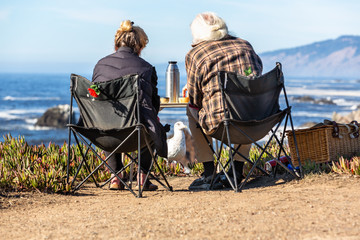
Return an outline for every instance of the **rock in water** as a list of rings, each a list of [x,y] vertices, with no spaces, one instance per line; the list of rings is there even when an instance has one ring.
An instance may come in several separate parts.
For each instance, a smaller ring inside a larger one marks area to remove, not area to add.
[[[64,104],[66,105],[59,105],[55,107],[50,108],[39,118],[35,124],[37,126],[42,126],[60,128],[65,128],[69,121],[70,105]],[[74,111],[73,114],[73,119],[75,119],[74,116]]]
[[[314,102],[315,100],[313,97],[306,95],[302,96],[294,97],[292,98],[294,101],[305,102]]]
[[[333,105],[337,105],[330,99],[332,98],[326,98],[314,99],[314,98],[310,96],[304,95],[305,96],[292,97],[292,100],[300,102],[308,102],[316,104],[322,104]]]

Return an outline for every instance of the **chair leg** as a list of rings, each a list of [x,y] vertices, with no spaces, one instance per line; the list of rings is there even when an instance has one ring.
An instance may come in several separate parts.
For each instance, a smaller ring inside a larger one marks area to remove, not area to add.
[[[138,134],[138,174],[142,173],[141,172],[141,127],[137,126]],[[140,198],[142,197],[142,193],[143,189],[144,186],[141,186],[139,180],[138,181],[138,193],[137,197]]]
[[[102,187],[111,181],[112,178],[107,180],[103,185],[99,185],[93,175],[97,171],[99,170],[101,166],[105,165],[114,176],[118,178],[121,183],[124,184],[125,188],[129,190],[135,197],[141,198],[144,186],[140,187],[138,193],[135,193],[132,189],[133,170],[131,173],[131,179],[129,185],[120,178],[118,174],[126,170],[129,166],[132,170],[135,163],[139,164],[138,165],[138,174],[143,170],[141,167],[141,143],[139,138],[138,147],[138,151],[137,156],[133,157],[126,153],[126,154],[132,161],[117,172],[108,165],[107,162],[108,158],[114,154],[118,150],[121,145],[118,146],[114,151],[109,154],[106,159],[102,159],[97,153],[93,147],[80,135],[79,136],[82,141],[87,147],[85,155],[78,139],[74,132],[74,136],[78,146],[82,155],[83,160],[80,164],[73,180],[72,183],[73,184],[79,172],[84,165],[90,173],[90,168],[86,161],[85,157],[90,149],[96,156],[96,157],[102,161],[100,165],[95,168],[84,180],[75,187],[74,192],[78,189],[91,177],[92,177],[97,187]],[[145,139],[150,152],[152,156],[152,160],[150,170],[155,164],[164,180],[165,184],[163,183],[149,171],[147,172],[144,182],[150,177],[158,182],[165,188],[171,191],[173,190],[161,169],[156,160],[158,155],[152,151],[149,142]],[[68,155],[68,162],[70,162],[70,155]]]
[[[73,185],[77,177],[77,176],[81,169],[83,165],[84,164],[86,168],[89,172],[91,172],[85,179],[75,187],[73,191],[75,191],[83,185],[87,180],[87,179],[91,177],[93,180],[97,188],[99,186],[96,180],[93,175],[102,164],[96,169],[92,172],[91,171],[90,168],[87,163],[86,158],[87,155],[89,150],[93,151],[96,154],[94,149],[91,146],[91,144],[88,144],[85,140],[85,145],[87,145],[87,148],[84,154],[83,148],[82,148],[76,135],[75,133],[74,136],[74,137],[76,141],[78,148],[81,154],[82,160],[78,168],[73,180],[71,184],[71,186]],[[83,138],[82,140],[84,141]]]
[[[129,184],[131,190],[132,188],[132,184],[134,176],[134,165],[136,165],[132,162],[130,166],[130,174],[129,172],[130,183]]]
[[[172,187],[168,182],[163,172],[157,162],[155,158],[154,160],[153,160],[155,164],[158,169],[160,174],[164,180],[166,184],[166,186],[159,180],[156,178],[154,178],[156,181],[164,187],[168,189],[169,191],[173,191],[173,188]]]
[[[229,130],[229,125],[228,121],[225,120],[224,123],[229,148],[230,163],[232,168],[233,173],[234,185],[235,188],[234,189],[235,192],[239,192],[238,184],[237,179],[237,172],[236,174],[235,168],[233,156],[233,152],[231,142]],[[231,182],[231,180],[232,179],[228,178],[228,181]]]
[[[94,177],[93,174],[99,170],[101,166],[105,165],[109,170],[111,173],[115,175],[119,179],[121,183],[123,183],[126,188],[135,196],[138,196],[122,179],[118,177],[116,172],[107,164],[107,161],[110,156],[115,153],[117,149],[116,149],[112,152],[109,155],[106,159],[102,159],[97,153],[91,146],[91,144],[87,143],[88,142],[79,135],[79,136],[84,144],[88,147],[87,151],[90,149],[96,156],[96,157],[102,161],[102,163],[93,170],[84,180],[75,187],[74,191],[75,191],[81,187],[90,177],[95,178]],[[82,153],[82,157],[85,158],[85,157],[82,150],[79,151]],[[97,183],[96,185],[97,187],[101,187],[105,185],[99,186]],[[76,135],[75,138],[78,142]],[[96,184],[97,182],[95,180],[94,178],[94,180]],[[80,144],[77,145],[80,147]],[[86,164],[86,161],[83,163]],[[77,169],[80,170],[80,169],[81,168]]]
[[[155,149],[155,151],[153,151],[150,143],[146,137],[145,136],[145,141],[148,149],[152,157],[152,165],[155,164],[159,171],[161,176],[162,176],[167,186],[167,187],[158,179],[152,175],[151,175],[153,179],[154,179],[161,185],[166,188],[170,191],[173,191],[173,189],[168,182],[163,172],[158,164],[157,160],[158,156]]]
[[[279,154],[278,158],[274,158],[275,161],[287,171],[296,178],[301,178],[301,170],[299,174],[294,166],[292,161],[290,157],[287,155],[285,150],[283,146],[283,140],[285,135],[284,133],[281,140],[281,142],[275,134],[274,137],[276,141],[279,145]],[[291,170],[288,168],[281,162],[278,159],[280,155],[281,151],[283,152],[289,161],[290,165],[291,165],[293,170]]]
[[[157,159],[157,155],[156,153],[152,153],[155,154],[152,158],[152,162],[150,168],[150,169],[155,165],[156,168],[158,168],[160,174],[163,178],[165,182],[165,184],[155,176],[150,172],[152,171],[148,171],[149,174],[144,178],[144,181],[147,181],[147,179],[151,179],[150,178],[156,181],[162,186],[166,189],[170,191],[173,191],[173,189],[171,185],[168,182],[165,176],[165,175],[158,164],[156,160]],[[125,166],[128,167],[133,168],[135,164],[138,164],[139,167],[139,165],[137,160],[137,156],[133,158],[128,154],[126,154],[130,159],[131,157],[133,161],[132,164],[129,164]],[[147,171],[147,169],[143,169],[140,165],[141,169],[141,171]],[[131,185],[131,182],[130,183]]]

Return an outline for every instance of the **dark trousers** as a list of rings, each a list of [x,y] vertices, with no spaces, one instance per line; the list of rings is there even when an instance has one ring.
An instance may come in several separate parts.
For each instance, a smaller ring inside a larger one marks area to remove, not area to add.
[[[152,157],[147,147],[146,147],[142,149],[141,156],[141,163],[140,163],[144,173],[147,173],[149,170],[151,163]],[[124,166],[122,162],[122,154],[120,153],[115,153],[109,158],[107,162],[112,169],[116,171],[115,172],[119,171]],[[111,154],[110,153],[105,151],[105,155],[106,157]]]

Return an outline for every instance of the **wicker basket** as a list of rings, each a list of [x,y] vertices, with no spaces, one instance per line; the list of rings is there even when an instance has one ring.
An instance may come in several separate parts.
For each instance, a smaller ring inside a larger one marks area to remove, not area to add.
[[[295,132],[301,163],[303,164],[308,161],[319,163],[322,163],[336,160],[341,156],[347,156],[360,153],[360,137],[354,138],[349,137],[351,133],[355,133],[359,130],[353,125],[339,125],[338,126],[340,137],[333,137],[334,130],[334,126],[330,125],[323,125],[323,126],[297,130]],[[291,154],[295,166],[299,165],[292,131],[286,131],[287,135]]]

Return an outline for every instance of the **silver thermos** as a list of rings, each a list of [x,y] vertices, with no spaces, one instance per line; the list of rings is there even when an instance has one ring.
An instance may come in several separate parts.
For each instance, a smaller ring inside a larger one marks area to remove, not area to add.
[[[178,66],[176,61],[169,61],[169,64],[166,71],[166,97],[170,98],[169,99],[169,102],[173,102],[174,103],[178,102],[179,94],[180,75]]]

